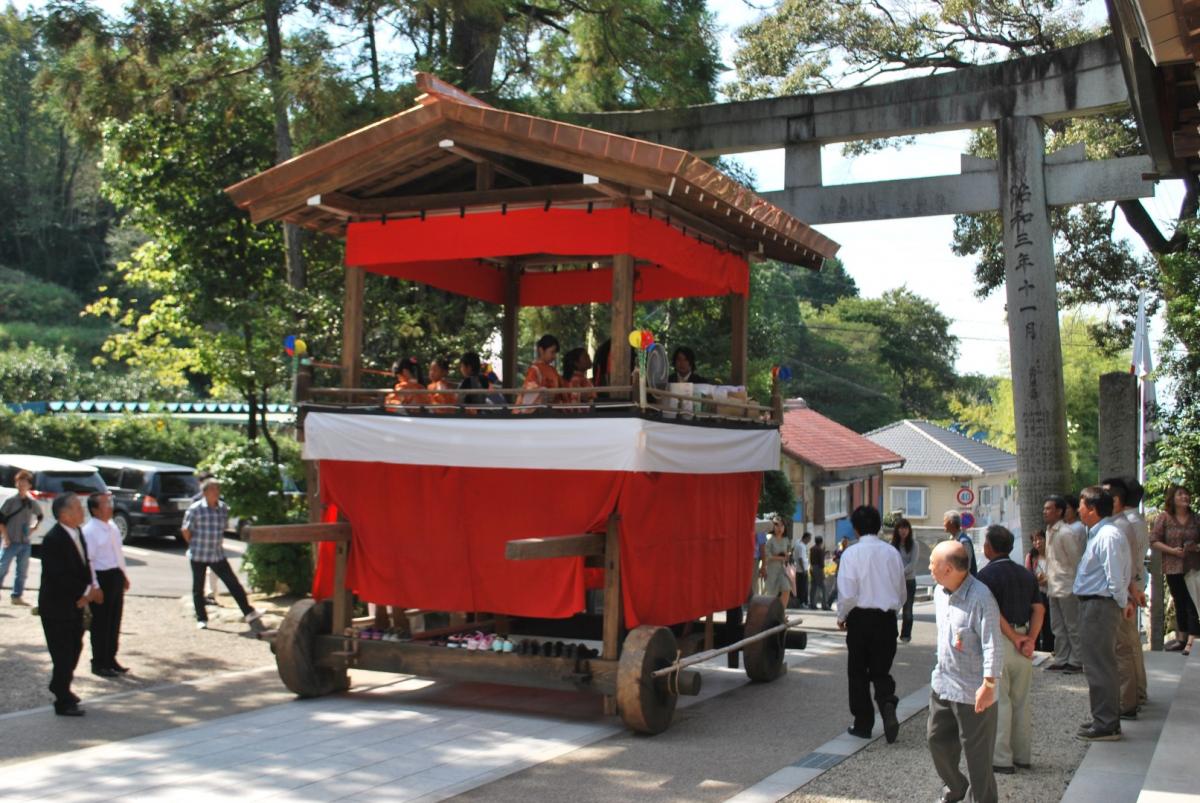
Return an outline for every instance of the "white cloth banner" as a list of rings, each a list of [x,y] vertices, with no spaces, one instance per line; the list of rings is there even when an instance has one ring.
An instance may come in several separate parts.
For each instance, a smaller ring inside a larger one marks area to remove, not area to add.
[[[639,418],[505,419],[416,417],[313,412],[304,417],[304,459],[488,468],[582,470],[708,474],[774,470],[780,469],[780,436],[777,429],[727,428],[649,421]]]

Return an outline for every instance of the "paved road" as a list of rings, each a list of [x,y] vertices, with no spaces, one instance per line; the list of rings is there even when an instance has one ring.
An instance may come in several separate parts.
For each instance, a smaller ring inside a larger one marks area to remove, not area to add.
[[[189,564],[185,556],[186,546],[172,538],[132,538],[125,544],[125,553],[131,584],[130,594],[140,596],[176,598],[191,592],[191,580]],[[40,583],[40,561],[35,557],[30,563],[27,590],[24,595],[32,605],[36,599],[36,592]],[[224,542],[226,552],[234,569],[240,572],[240,558],[246,546],[243,542],[228,538]],[[5,582],[5,598],[9,595],[16,567],[11,567]]]

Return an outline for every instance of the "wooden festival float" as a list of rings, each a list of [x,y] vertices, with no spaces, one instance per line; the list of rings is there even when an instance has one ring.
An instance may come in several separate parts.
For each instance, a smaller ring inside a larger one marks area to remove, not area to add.
[[[250,539],[261,542],[320,542],[314,597],[293,605],[273,642],[281,677],[290,690],[306,698],[348,689],[348,668],[596,693],[632,730],[656,734],[669,726],[679,694],[698,694],[701,675],[690,667],[724,653],[758,682],[781,675],[785,643],[804,642],[776,598],[756,597],[741,620],[753,570],[753,536],[762,472],[779,468],[781,402],[762,407],[735,394],[714,400],[697,387],[667,388],[662,346],[637,355],[644,368],[635,372],[629,343],[637,302],[696,296],[727,296],[732,320],[731,385],[746,383],[749,262],[766,257],[817,270],[837,245],[686,151],[494,108],[422,73],[418,105],[271,168],[227,190],[255,222],[276,219],[345,239],[345,286],[340,388],[302,387],[299,428],[309,479],[312,524],[252,528]],[[452,391],[453,405],[416,391],[389,407],[383,390],[361,388],[364,279],[367,270],[503,305],[503,387],[483,406],[476,391]],[[517,314],[520,306],[611,303],[610,385],[566,403],[559,392],[521,390],[517,360]],[[451,613],[451,626],[414,633],[408,640],[363,639],[353,617],[353,597],[379,605]],[[445,639],[468,631],[602,642],[597,651],[546,642],[532,655],[447,648]],[[602,589],[602,611],[588,610],[588,587]]]

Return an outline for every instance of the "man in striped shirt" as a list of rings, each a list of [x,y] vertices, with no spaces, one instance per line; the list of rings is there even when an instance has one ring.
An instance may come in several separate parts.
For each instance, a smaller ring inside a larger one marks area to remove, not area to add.
[[[245,592],[227,559],[223,547],[223,540],[230,509],[220,498],[220,484],[214,479],[207,479],[202,485],[202,498],[191,504],[185,513],[181,529],[182,536],[188,545],[187,556],[191,564],[193,580],[193,597],[198,629],[206,629],[208,625],[204,596],[204,580],[207,571],[210,567],[226,586],[241,610],[245,622],[253,623],[262,616],[249,604]]]
[[[927,738],[935,768],[945,784],[941,800],[950,803],[968,799],[974,803],[993,803],[999,799],[992,767],[997,725],[995,702],[996,684],[1003,670],[1002,635],[998,605],[990,589],[970,574],[970,559],[962,542],[945,540],[933,549],[929,569],[938,586],[934,593],[938,637],[936,665],[932,673]],[[959,759],[966,752],[967,776],[959,768]]]

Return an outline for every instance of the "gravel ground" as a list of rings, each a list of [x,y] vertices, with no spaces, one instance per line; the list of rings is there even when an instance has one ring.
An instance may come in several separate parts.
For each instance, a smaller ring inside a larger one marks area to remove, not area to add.
[[[787,798],[788,803],[847,803],[851,801],[932,801],[940,798],[942,786],[931,761],[925,736],[926,714],[922,712],[903,723],[897,742],[891,745],[880,739]],[[1033,712],[1033,769],[996,777],[1000,799],[1030,803],[1059,801],[1086,752],[1086,745],[1073,738],[1079,724],[1088,718],[1087,685],[1082,674],[1065,676],[1060,673],[1043,672],[1038,668],[1035,672],[1031,703]]]
[[[240,614],[228,596],[220,596],[221,609],[209,608],[210,630],[196,630],[190,601],[134,597],[126,597],[118,660],[132,671],[119,679],[105,679],[90,674],[91,649],[87,634],[72,690],[85,700],[103,695],[196,679],[228,671],[257,668],[275,662],[267,642],[257,639],[248,626],[240,622]],[[53,700],[47,689],[51,666],[39,618],[31,614],[31,608],[13,607],[5,599],[0,604],[0,693],[0,714],[46,706]],[[263,611],[266,627],[275,627],[286,601],[252,598],[254,606]]]

